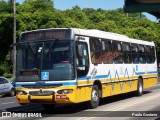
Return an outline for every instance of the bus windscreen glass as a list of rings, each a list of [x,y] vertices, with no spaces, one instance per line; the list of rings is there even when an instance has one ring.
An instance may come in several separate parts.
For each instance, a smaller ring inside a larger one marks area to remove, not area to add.
[[[17,60],[18,64],[17,69],[17,81],[34,81],[47,80],[52,81],[69,80],[74,79],[73,52],[73,41],[69,39],[66,39],[62,40],[55,40],[47,41],[31,42],[23,43],[19,44],[18,51],[18,55]],[[46,73],[48,74],[48,78],[47,79],[43,79],[42,73]]]

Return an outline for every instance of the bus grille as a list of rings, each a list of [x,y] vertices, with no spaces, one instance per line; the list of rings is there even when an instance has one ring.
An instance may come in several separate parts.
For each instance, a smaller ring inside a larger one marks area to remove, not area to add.
[[[33,96],[43,96],[54,95],[54,91],[43,91],[39,90],[41,91],[30,91],[29,94]]]

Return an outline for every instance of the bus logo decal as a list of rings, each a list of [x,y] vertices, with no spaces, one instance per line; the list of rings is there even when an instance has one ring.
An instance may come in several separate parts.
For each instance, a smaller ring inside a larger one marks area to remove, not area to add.
[[[49,80],[49,72],[42,72],[41,75],[42,80]]]

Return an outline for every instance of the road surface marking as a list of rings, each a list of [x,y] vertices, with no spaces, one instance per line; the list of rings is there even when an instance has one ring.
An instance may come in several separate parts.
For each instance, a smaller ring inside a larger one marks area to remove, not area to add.
[[[140,100],[136,102],[124,105],[117,107],[116,107],[112,109],[106,110],[101,110],[104,111],[108,111],[108,114],[110,112],[119,110],[124,108],[129,107],[136,104],[142,103],[142,102],[150,100],[154,98],[160,97],[160,93],[159,95],[155,95],[147,97],[146,99]],[[88,120],[93,118],[98,117],[102,115],[105,115],[106,113],[107,112],[103,112],[98,114],[97,115],[96,113],[94,117],[88,117],[90,118],[86,117],[85,117],[77,119],[75,120]]]
[[[10,102],[6,103],[1,103],[0,105],[8,104],[17,103],[15,102]]]

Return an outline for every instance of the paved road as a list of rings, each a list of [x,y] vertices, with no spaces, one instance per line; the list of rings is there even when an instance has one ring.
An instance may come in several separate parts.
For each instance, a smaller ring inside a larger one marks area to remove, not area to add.
[[[132,119],[136,120],[138,118],[136,117],[130,117],[133,115],[135,116],[143,114],[149,114],[141,111],[150,111],[152,115],[153,114],[155,113],[152,111],[160,111],[160,101],[159,103],[160,97],[160,84],[157,84],[156,86],[150,89],[148,89],[144,91],[144,95],[140,97],[135,96],[133,93],[124,94],[106,98],[101,100],[101,103],[99,107],[95,109],[88,109],[86,105],[86,103],[75,104],[67,105],[57,105],[55,109],[56,110],[51,110],[47,111],[40,105],[32,105],[20,106],[20,105],[16,103],[15,97],[4,97],[0,98],[0,110],[3,111],[16,112],[20,112],[24,113],[26,112],[33,113],[38,112],[42,113],[43,118],[38,118],[43,120],[58,119],[65,119],[63,118],[70,120],[85,120],[94,119],[92,120],[106,119],[106,117],[110,117],[107,119],[114,119],[112,120],[123,119]],[[156,117],[146,117],[144,118],[151,119],[156,119],[158,120],[159,118],[155,116]],[[16,120],[21,118],[11,118]],[[29,119],[31,118],[27,118],[25,119]]]

